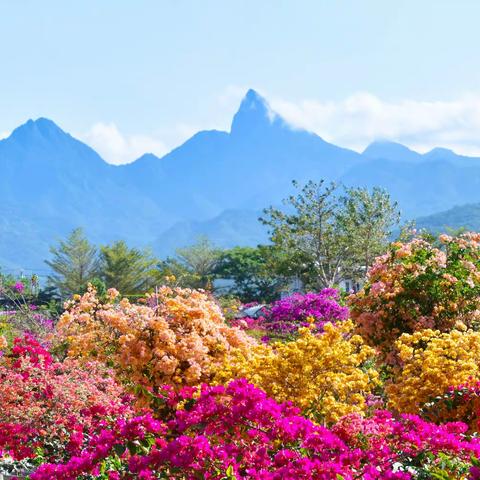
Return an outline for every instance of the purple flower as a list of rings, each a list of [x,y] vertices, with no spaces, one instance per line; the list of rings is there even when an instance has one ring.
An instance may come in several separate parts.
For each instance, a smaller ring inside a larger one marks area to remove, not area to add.
[[[294,333],[299,327],[308,325],[309,319],[313,318],[317,329],[321,331],[324,324],[328,322],[332,322],[347,320],[349,313],[349,309],[338,304],[339,295],[337,290],[333,289],[325,289],[317,293],[311,293],[303,294],[297,293],[273,303],[265,323],[267,330],[283,333]]]
[[[21,293],[24,291],[25,287],[23,283],[19,281],[17,281],[12,287],[16,292]]]

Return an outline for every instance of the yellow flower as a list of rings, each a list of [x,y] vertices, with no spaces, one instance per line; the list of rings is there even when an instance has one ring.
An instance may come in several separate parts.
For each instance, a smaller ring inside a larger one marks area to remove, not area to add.
[[[480,380],[480,333],[471,330],[463,331],[454,330],[446,334],[428,329],[411,334],[403,334],[396,343],[402,365],[394,367],[392,382],[386,388],[390,408],[400,412],[417,413],[426,403],[448,391],[449,387],[460,385],[472,380]]]
[[[322,422],[331,423],[347,413],[365,411],[365,396],[372,391],[377,382],[377,372],[372,369],[364,369],[365,362],[373,357],[375,351],[364,344],[362,338],[356,335],[350,336],[354,325],[349,321],[339,326],[325,325],[323,334],[315,336],[309,328],[299,329],[300,336],[296,341],[284,343],[276,343],[271,346],[260,345],[253,348],[248,352],[236,351],[226,361],[223,368],[217,372],[216,381],[225,383],[234,378],[246,378],[278,401],[291,401],[304,410],[307,415]]]

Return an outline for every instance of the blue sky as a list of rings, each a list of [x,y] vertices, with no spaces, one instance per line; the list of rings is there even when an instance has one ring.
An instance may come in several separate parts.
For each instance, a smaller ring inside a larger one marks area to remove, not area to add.
[[[249,86],[258,90],[293,124],[313,130],[330,141],[359,150],[375,138],[391,138],[425,151],[437,144],[467,153],[480,154],[480,28],[480,1],[291,0],[167,0],[0,0],[0,43],[2,47],[0,85],[0,132],[3,136],[30,117],[48,116],[63,128],[93,145],[109,161],[117,163],[132,160],[145,150],[164,153],[201,128],[227,128],[242,96]]]

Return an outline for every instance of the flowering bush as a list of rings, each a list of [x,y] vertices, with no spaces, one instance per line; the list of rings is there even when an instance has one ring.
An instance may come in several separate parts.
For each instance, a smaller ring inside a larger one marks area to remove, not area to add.
[[[94,424],[102,420],[101,424],[106,425],[105,417],[110,416],[128,417],[131,413],[124,390],[111,379],[111,373],[98,364],[90,363],[83,368],[73,359],[64,363],[54,362],[50,354],[32,337],[27,336],[23,339],[16,339],[10,353],[4,356],[0,364],[0,458],[2,451],[17,460],[40,455],[50,460],[61,459],[82,447],[78,440],[87,432],[91,432]]]
[[[396,344],[399,352],[400,365],[396,366],[393,371],[393,382],[386,387],[386,391],[389,401],[389,406],[400,412],[406,412],[417,413],[424,404],[431,401],[436,397],[445,394],[451,386],[458,386],[474,379],[480,380],[480,332],[469,331],[463,332],[454,330],[448,333],[430,330],[424,330],[415,333],[402,335]]]
[[[452,422],[459,421],[469,425],[471,432],[478,432],[480,428],[480,382],[470,380],[469,382],[461,385],[449,387],[446,392],[433,398],[432,401],[425,403],[421,408],[421,416],[436,423]]]
[[[394,343],[402,333],[412,333],[426,328],[448,332],[458,325],[464,324],[468,327],[477,327],[479,319],[480,299],[480,234],[467,233],[455,238],[444,235],[440,237],[442,248],[437,248],[425,240],[415,239],[408,243],[394,243],[387,254],[378,258],[368,273],[368,281],[362,290],[349,298],[352,319],[358,324],[358,330],[371,346],[377,346],[390,363],[395,363],[394,352]]]
[[[232,378],[246,378],[278,401],[291,401],[309,415],[316,419],[330,423],[347,413],[366,410],[365,396],[370,393],[377,383],[377,374],[375,370],[367,367],[374,354],[374,350],[365,345],[361,337],[357,335],[351,335],[353,324],[347,321],[337,327],[329,323],[324,325],[324,333],[316,335],[308,328],[299,329],[300,336],[296,341],[257,346],[247,353],[238,351],[228,359],[223,369],[218,371],[216,379],[224,382]]]
[[[415,416],[402,416],[397,419],[387,412],[379,412],[374,418],[364,419],[357,415],[352,415],[344,419],[332,430],[315,424],[300,415],[297,409],[288,404],[278,404],[245,380],[237,380],[226,386],[202,386],[201,390],[185,389],[175,394],[171,389],[164,398],[164,421],[158,421],[148,415],[120,421],[90,438],[88,447],[65,463],[41,465],[31,476],[31,480],[68,480],[91,474],[95,478],[125,479],[132,478],[279,480],[283,479],[330,480],[335,479],[354,480],[432,478],[437,475],[441,478],[466,478],[471,465],[470,456],[480,453],[480,445],[477,439],[469,439],[463,436],[467,426],[460,424],[439,426],[428,423]]]
[[[4,349],[7,343],[11,342],[16,336],[22,336],[24,333],[33,334],[40,338],[44,338],[52,332],[54,323],[52,319],[52,315],[49,310],[43,303],[49,295],[44,291],[39,291],[38,280],[35,274],[29,279],[16,280],[12,278],[8,279],[0,274],[0,299],[2,307],[0,310],[0,350]],[[37,305],[37,301],[43,304],[41,306]]]
[[[338,302],[339,296],[338,291],[334,289],[325,289],[318,293],[311,293],[303,294],[297,293],[273,303],[270,309],[266,314],[264,324],[266,329],[274,332],[287,333],[292,333],[297,331],[299,327],[306,326],[313,320],[318,330],[321,331],[324,323],[333,323],[339,320],[346,320],[348,317],[348,308],[340,306]]]
[[[178,387],[208,382],[232,349],[246,350],[255,342],[239,329],[229,327],[225,322],[219,307],[204,292],[185,289],[162,287],[157,294],[149,296],[143,305],[130,303],[126,298],[116,302],[118,292],[109,289],[107,301],[102,302],[97,298],[95,290],[91,288],[82,296],[77,296],[66,304],[66,311],[62,316],[57,326],[58,339],[68,342],[68,356],[83,359],[99,359],[114,367],[121,379],[146,387],[157,387],[167,383]]]

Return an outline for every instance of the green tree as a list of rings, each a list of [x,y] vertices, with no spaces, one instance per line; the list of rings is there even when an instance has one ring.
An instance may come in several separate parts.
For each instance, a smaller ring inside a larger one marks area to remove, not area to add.
[[[237,247],[224,251],[221,256],[216,271],[218,277],[234,281],[234,286],[228,288],[228,292],[234,295],[244,302],[256,301],[263,302],[270,302],[276,299],[282,287],[285,283],[285,279],[282,276],[275,273],[275,265],[277,260],[276,249],[272,246],[260,246],[256,247]]]
[[[397,204],[391,202],[388,193],[376,187],[371,192],[361,188],[346,188],[343,194],[339,193],[336,185],[332,183],[327,185],[323,180],[318,183],[311,181],[301,188],[295,181],[294,186],[301,191],[296,195],[292,195],[284,201],[286,208],[282,209],[271,207],[264,211],[264,217],[259,220],[269,227],[272,242],[283,254],[277,265],[277,270],[287,276],[297,276],[302,279],[308,289],[318,289],[335,286],[342,278],[363,276],[375,257],[384,251],[388,242],[392,227],[400,222]]]
[[[207,237],[199,237],[196,243],[187,247],[177,249],[175,257],[170,257],[159,264],[159,273],[162,278],[173,276],[176,278],[176,283],[182,287],[206,289],[211,290],[213,287],[213,282],[216,276],[216,269],[222,252],[211,243]]]
[[[394,227],[398,226],[400,219],[400,213],[396,202],[392,202],[388,193],[383,189],[375,187],[370,191],[365,188],[345,188],[345,193],[341,196],[337,216],[337,220],[348,245],[348,257],[349,263],[344,266],[350,276],[357,279],[363,277],[375,258],[385,252]]]
[[[89,281],[97,275],[99,263],[96,246],[90,244],[85,236],[82,229],[76,228],[69,236],[66,240],[61,240],[58,245],[50,247],[50,252],[52,256],[51,260],[46,260],[46,264],[51,268],[52,273],[48,278],[49,285],[55,287],[63,298],[81,291]]]
[[[99,265],[100,277],[104,282],[107,288],[115,288],[125,295],[130,295],[143,293],[154,284],[154,280],[153,273],[158,262],[148,250],[143,250],[135,248],[129,248],[127,244],[123,241],[118,241],[110,245],[102,246],[100,250],[100,261]]]
[[[284,259],[278,266],[280,271],[287,276],[297,276],[302,279],[307,288],[319,289],[334,286],[340,279],[343,264],[348,252],[348,246],[345,241],[345,236],[337,220],[338,201],[335,195],[337,186],[333,183],[326,185],[323,180],[318,183],[311,181],[301,188],[297,182],[292,182],[300,192],[284,200],[285,209],[270,207],[264,210],[264,216],[259,220],[269,227],[272,243],[285,254]]]

